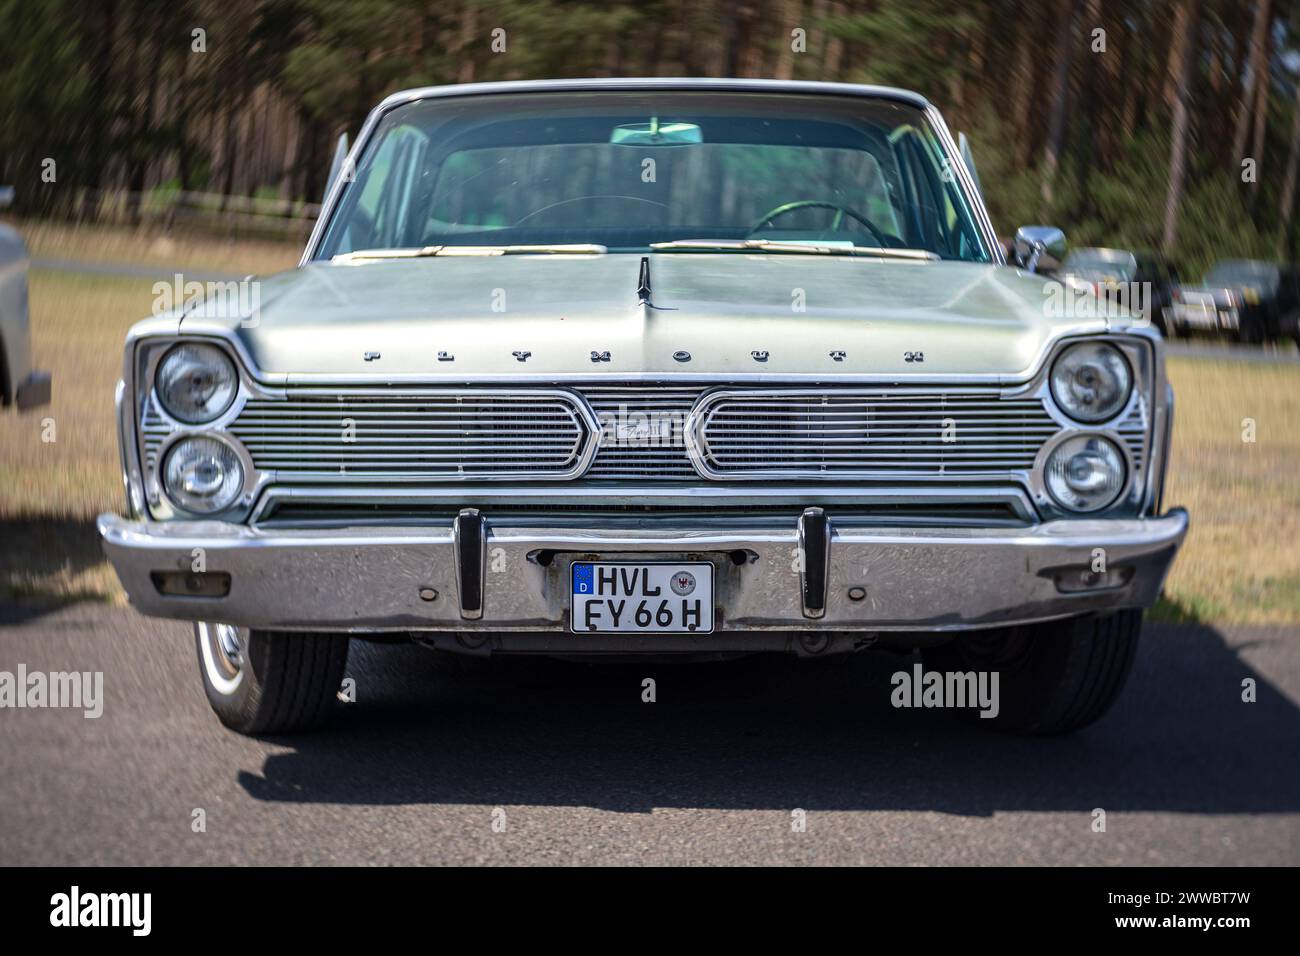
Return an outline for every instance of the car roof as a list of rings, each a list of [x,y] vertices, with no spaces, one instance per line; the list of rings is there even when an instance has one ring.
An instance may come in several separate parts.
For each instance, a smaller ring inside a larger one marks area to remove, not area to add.
[[[723,78],[586,78],[546,80],[508,81],[442,85],[408,89],[391,94],[380,103],[376,110],[383,112],[405,103],[423,99],[473,95],[542,92],[650,91],[752,92],[851,96],[890,100],[922,109],[930,108],[929,100],[917,93],[892,87],[811,81]]]

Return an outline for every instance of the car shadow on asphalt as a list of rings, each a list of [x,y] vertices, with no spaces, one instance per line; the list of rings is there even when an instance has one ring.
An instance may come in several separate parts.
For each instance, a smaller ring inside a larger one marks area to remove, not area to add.
[[[911,667],[911,657],[877,652],[807,662],[773,655],[713,664],[588,665],[541,659],[501,659],[466,675],[418,647],[354,644],[347,674],[356,681],[357,702],[341,705],[332,726],[321,734],[279,740],[295,749],[267,757],[260,775],[241,771],[239,782],[254,799],[291,803],[396,804],[563,805],[636,813],[662,808],[853,810],[924,810],[981,817],[1004,811],[1288,813],[1300,812],[1300,710],[1247,663],[1213,628],[1192,624],[1148,626],[1134,672],[1118,704],[1100,722],[1069,737],[1026,739],[998,735],[946,711],[893,708],[890,674]],[[1254,679],[1257,701],[1243,702],[1243,679]],[[642,701],[644,679],[655,679],[656,702]],[[1261,640],[1292,640],[1280,629]]]
[[[69,605],[83,601],[103,601],[105,596],[97,592],[69,590],[68,583],[75,581],[77,576],[105,561],[95,520],[51,515],[38,515],[19,518],[0,518],[0,625],[17,625],[55,612]]]

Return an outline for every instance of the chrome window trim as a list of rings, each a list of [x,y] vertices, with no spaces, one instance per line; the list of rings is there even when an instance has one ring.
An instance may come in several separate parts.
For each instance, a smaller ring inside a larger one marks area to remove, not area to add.
[[[936,107],[927,102],[924,112],[940,138],[950,168],[954,169],[972,213],[988,247],[991,263],[999,265],[1006,265],[1002,247],[984,203],[982,193],[976,185],[957,144],[951,134],[943,117]]]

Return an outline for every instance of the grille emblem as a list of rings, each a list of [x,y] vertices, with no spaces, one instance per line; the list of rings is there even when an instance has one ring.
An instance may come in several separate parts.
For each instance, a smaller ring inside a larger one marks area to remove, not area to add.
[[[437,354],[438,361],[454,361],[454,354],[444,351],[439,351]]]
[[[673,353],[673,358],[679,362],[686,362],[691,360],[691,355],[690,351],[680,350]]]
[[[531,355],[531,351],[522,350],[520,351],[513,351],[512,354],[518,361],[525,362]]]
[[[766,362],[769,357],[769,352],[766,350],[754,350],[750,352],[754,360],[761,362]]]
[[[846,356],[846,352],[842,350],[832,350],[829,354],[834,361],[843,361]]]
[[[608,351],[597,351],[593,350],[590,354],[592,362],[609,362],[611,359],[611,353]]]
[[[380,359],[381,355],[378,351],[368,351],[363,353],[363,359],[368,362]]]

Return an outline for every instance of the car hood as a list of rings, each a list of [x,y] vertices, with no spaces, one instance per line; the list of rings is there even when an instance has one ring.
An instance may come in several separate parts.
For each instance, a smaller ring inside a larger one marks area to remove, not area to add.
[[[643,257],[635,254],[442,257],[314,264],[254,282],[247,294],[252,315],[205,307],[190,310],[181,323],[182,333],[233,333],[266,379],[363,375],[452,379],[595,376],[609,378],[691,374],[723,377],[896,374],[899,378],[962,374],[1013,378],[1026,376],[1061,330],[1095,331],[1107,328],[1106,318],[1061,318],[1060,284],[1013,268],[956,262],[905,261],[807,255],[660,253],[647,256],[650,292],[646,303],[637,295]]]

